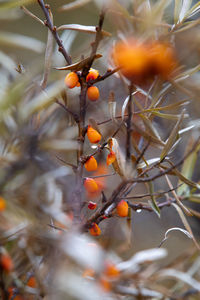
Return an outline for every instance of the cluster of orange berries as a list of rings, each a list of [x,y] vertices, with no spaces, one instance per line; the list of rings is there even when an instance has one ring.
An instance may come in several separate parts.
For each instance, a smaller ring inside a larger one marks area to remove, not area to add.
[[[96,144],[100,142],[101,138],[101,134],[91,126],[89,125],[88,124],[87,132],[87,136],[90,142]],[[90,193],[95,193],[97,192],[99,188],[97,183],[94,179],[90,178],[86,178],[84,182],[85,189]],[[94,156],[90,156],[87,160],[84,165],[87,171],[94,171],[97,169],[98,165],[98,164]],[[108,165],[112,164],[115,160],[116,159],[115,154],[112,150],[111,150],[107,157],[107,165]]]
[[[116,44],[113,50],[112,56],[115,64],[121,68],[122,74],[135,84],[143,84],[151,80],[156,76],[158,76],[164,80],[168,80],[173,74],[178,65],[176,57],[174,48],[170,44],[166,42],[154,41],[141,41],[134,39],[128,39],[130,40],[119,42]]]
[[[25,298],[20,295],[18,289],[12,286],[11,285],[8,289],[8,300],[22,300],[27,299],[25,300],[32,299],[34,298],[32,296],[28,297]],[[32,275],[31,275],[28,280],[26,284],[26,286],[33,288],[37,288],[37,283],[35,277]]]
[[[128,215],[128,210],[129,208],[127,202],[125,200],[121,200],[117,205],[116,209],[118,216],[123,217],[127,217]],[[93,236],[99,236],[101,234],[101,230],[99,226],[95,223],[94,222],[89,230],[90,234]]]
[[[80,86],[79,78],[76,72],[70,72],[65,78],[65,83],[68,88],[72,89],[72,88]],[[99,94],[100,96],[99,90],[97,87],[92,85],[93,86],[88,87],[87,92],[88,99],[92,101],[95,101],[99,99]],[[88,75],[86,77],[86,82],[88,82],[94,80],[98,78],[99,74],[98,70],[91,68],[89,71]]]
[[[109,291],[111,290],[113,281],[114,281],[118,280],[120,275],[120,271],[117,266],[113,263],[109,261],[107,261],[104,263],[104,267],[98,279],[99,284],[104,291]],[[95,271],[92,269],[86,269],[83,274],[83,277],[88,279],[90,278],[94,279],[95,277]]]

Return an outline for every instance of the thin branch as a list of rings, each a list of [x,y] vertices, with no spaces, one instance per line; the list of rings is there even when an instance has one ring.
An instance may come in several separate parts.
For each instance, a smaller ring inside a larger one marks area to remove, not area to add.
[[[31,12],[24,6],[19,7],[24,11],[25,14],[31,17],[40,23],[40,24],[45,25],[43,21]]]
[[[141,203],[136,204],[130,203],[128,200],[127,202],[129,206],[132,210],[136,211],[140,209],[142,210],[146,210],[150,212],[151,212],[155,211],[149,206]],[[168,200],[164,202],[157,204],[157,206],[161,209],[168,206],[168,207],[172,205],[171,204],[176,202],[176,200],[174,199],[170,199],[172,200]]]
[[[56,100],[55,102],[59,105],[67,112],[73,117],[76,123],[80,122],[79,121],[79,118],[77,114],[73,112],[67,107],[57,99]]]
[[[112,70],[107,70],[107,72],[103,75],[98,77],[94,80],[93,80],[88,83],[92,85],[98,82],[102,81],[109,77],[120,70],[120,67],[118,67]]]
[[[149,194],[150,193],[142,194],[134,196],[123,197],[123,199],[139,199],[152,196],[159,196],[157,197],[164,195],[173,191],[177,189],[181,186],[183,185],[183,183],[179,185],[178,186],[173,188],[166,191],[160,192]]]
[[[45,5],[43,0],[38,0],[38,3],[42,9],[46,18],[46,21],[44,23],[49,29],[52,33],[57,44],[58,44],[59,48],[58,47],[59,52],[61,52],[64,57],[66,61],[69,65],[72,64],[72,60],[70,56],[68,54],[64,47],[62,42],[57,32],[56,26],[53,25],[51,18],[49,14],[49,12],[50,6],[46,4],[47,5]]]

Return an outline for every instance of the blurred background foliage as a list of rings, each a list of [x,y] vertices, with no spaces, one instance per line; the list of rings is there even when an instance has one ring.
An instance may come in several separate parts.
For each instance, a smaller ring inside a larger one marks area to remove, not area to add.
[[[65,71],[57,71],[52,67],[60,67],[66,64],[55,43],[47,86],[44,92],[41,88],[44,69],[45,48],[47,39],[47,28],[26,14],[18,5],[23,5],[44,21],[43,13],[36,1],[12,1],[0,1],[0,123],[0,161],[1,165],[0,176],[0,187],[8,208],[0,218],[1,242],[11,254],[15,263],[16,271],[9,280],[9,284],[22,278],[27,271],[35,272],[42,295],[51,280],[61,288],[61,294],[55,296],[53,289],[49,292],[51,299],[88,299],[85,286],[82,294],[75,290],[80,283],[79,273],[73,274],[79,264],[68,246],[72,237],[72,250],[75,246],[74,253],[80,254],[77,248],[84,250],[84,245],[75,237],[68,236],[62,240],[49,226],[59,222],[68,228],[70,222],[68,214],[73,204],[73,194],[75,182],[72,168],[60,161],[57,157],[72,164],[76,164],[77,134],[77,127],[73,119],[54,102],[58,99],[64,99],[71,109],[78,113],[79,89],[68,91],[64,85]],[[103,75],[109,67],[113,67],[110,56],[112,46],[118,38],[131,35],[146,37],[156,33],[161,36],[168,34],[168,28],[156,26],[151,21],[173,24],[174,20],[173,14],[176,9],[175,19],[196,4],[199,10],[199,2],[191,1],[169,1],[170,5],[165,5],[163,1],[151,1],[151,5],[155,7],[154,14],[146,23],[140,20],[147,9],[149,1],[134,1],[135,12],[130,1],[116,1],[110,1],[110,11],[107,13],[103,29],[113,34],[111,38],[107,38],[101,43],[98,52],[104,56],[93,64]],[[131,230],[127,230],[126,221],[115,217],[102,223],[102,236],[99,243],[109,251],[101,255],[108,255],[110,250],[114,257],[118,255],[126,259],[138,251],[158,246],[164,237],[166,231],[172,227],[185,227],[175,208],[171,206],[162,209],[160,219],[154,212],[142,211],[133,212]],[[200,47],[199,22],[184,31],[171,36],[175,42],[179,61],[182,67],[180,75],[187,80],[180,80],[182,89],[175,87],[166,96],[166,105],[188,98],[190,102],[187,109],[188,118],[183,122],[185,127],[194,126],[183,137],[173,153],[175,161],[186,153],[187,148],[199,134],[199,75]],[[108,99],[111,91],[115,92],[115,98],[117,105],[117,115],[121,114],[121,107],[128,94],[126,82],[121,83],[120,77],[114,76],[97,84],[100,90],[100,101],[87,105],[87,119],[92,118],[99,122],[109,119]],[[103,1],[91,1],[75,9],[60,12],[58,8],[69,3],[63,0],[49,0],[54,23],[58,27],[64,24],[79,24],[91,26],[98,25],[99,13]],[[199,259],[193,247],[193,241],[181,232],[173,231],[164,246],[168,251],[168,256],[163,264],[174,263],[174,258],[181,257],[180,264],[184,265],[185,249],[191,255],[192,267]],[[94,35],[73,31],[62,31],[61,37],[74,62],[80,60],[82,55],[88,56]],[[187,178],[199,183],[199,154],[195,153],[185,164],[183,171]],[[154,122],[163,140],[167,139],[176,121],[155,116]],[[191,197],[191,189],[181,186],[179,193],[198,205],[186,203],[198,212],[200,199],[199,194]],[[106,196],[110,195],[120,181],[120,177],[116,174],[106,180]],[[187,217],[194,234],[199,240],[199,218]],[[112,134],[115,124],[101,126],[101,131],[106,139]],[[155,183],[155,190],[163,191],[169,189],[165,179],[161,178]],[[147,159],[159,157],[161,150],[151,146],[147,154]],[[189,25],[199,19],[199,11],[187,19]],[[137,12],[139,20],[134,20],[132,28],[128,15]],[[140,194],[146,191],[143,185],[139,185],[132,194]],[[118,133],[117,139],[124,145],[125,131]],[[105,163],[106,154],[101,154],[97,157],[99,162]],[[93,151],[87,141],[84,152],[89,154]],[[88,262],[84,257],[80,264],[84,270]],[[51,261],[59,266],[54,270],[48,267]],[[179,179],[172,177],[172,183],[176,186],[180,183]],[[56,256],[56,242],[63,251]],[[178,286],[168,284],[175,290],[182,291]],[[65,266],[69,266],[72,275],[67,274]],[[107,168],[103,171],[112,173],[112,167]],[[84,220],[89,216],[88,211],[84,211]],[[145,279],[152,273],[148,268]],[[38,264],[43,266],[37,275]],[[180,113],[179,108],[169,113]],[[67,258],[62,265],[62,259],[66,254]],[[94,286],[95,296],[99,293]],[[157,294],[151,298],[160,299]],[[19,281],[17,287],[23,289]],[[69,278],[66,284],[63,278]],[[55,251],[48,250],[51,246]],[[68,289],[71,282],[72,290]],[[160,200],[166,200],[165,195]],[[46,276],[46,280],[40,280]]]

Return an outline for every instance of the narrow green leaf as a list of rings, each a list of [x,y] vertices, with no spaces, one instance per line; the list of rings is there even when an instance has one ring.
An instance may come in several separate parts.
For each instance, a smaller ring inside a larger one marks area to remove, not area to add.
[[[77,0],[72,2],[68,4],[66,4],[64,5],[59,8],[60,11],[68,11],[70,10],[79,8],[86,4],[90,2],[92,0]]]

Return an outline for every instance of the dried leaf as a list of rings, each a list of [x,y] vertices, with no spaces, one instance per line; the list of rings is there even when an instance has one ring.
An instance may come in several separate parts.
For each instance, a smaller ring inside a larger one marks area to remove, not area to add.
[[[121,114],[122,118],[122,122],[124,120],[125,112],[127,105],[129,101],[129,95],[124,101],[123,105],[122,106],[122,110]],[[132,96],[136,94],[137,93],[139,92],[137,91],[136,91],[132,93]]]
[[[160,145],[164,146],[164,142],[161,139],[157,131],[150,120],[145,116],[141,114],[139,114],[139,115],[143,121],[144,124],[147,130],[149,135],[155,139],[153,140],[156,140]]]
[[[88,26],[77,24],[65,24],[67,25],[62,25],[57,28],[57,31],[62,30],[73,30],[87,33],[96,34],[97,30],[96,32],[96,26]],[[102,30],[101,32],[103,36],[107,36],[110,37],[111,35],[112,34],[106,31]]]
[[[181,9],[179,15],[178,23],[180,23],[184,20],[187,15],[187,13],[189,10],[192,3],[192,0],[182,0],[181,3],[182,1]]]
[[[160,210],[157,204],[155,196],[153,195],[154,193],[154,187],[153,182],[149,182],[147,183],[148,185],[149,191],[151,199],[151,203],[149,200],[148,202],[150,206],[151,206],[153,210],[157,215],[160,219]]]
[[[160,156],[160,161],[162,161],[169,152],[176,141],[177,139],[179,128],[181,122],[183,118],[184,113],[182,111],[182,113],[179,118],[179,119],[173,129],[163,149]]]
[[[164,238],[161,242],[159,246],[160,247],[162,246],[165,241],[169,238],[168,233],[172,231],[180,231],[185,234],[188,238],[192,239],[192,237],[188,231],[178,227],[174,227],[169,229],[165,232],[165,236]]]
[[[200,250],[200,248],[194,236],[190,226],[180,207],[177,204],[173,203],[172,202],[172,206],[174,206],[174,207],[177,211],[181,219],[181,222],[182,220],[184,226],[191,236],[191,239],[192,237],[194,243],[199,250]]]
[[[54,69],[59,70],[69,70],[74,71],[74,70],[78,71],[82,69],[91,59],[91,58],[98,59],[102,57],[102,55],[100,54],[95,54],[94,57],[89,57],[78,62],[73,64],[62,67],[54,67]]]
[[[112,119],[113,122],[115,120],[116,112],[116,102],[110,102],[108,103],[109,109],[110,118]]]
[[[131,172],[133,177],[132,165],[127,166],[125,156],[123,152],[121,150],[119,146],[118,142],[115,138],[111,138],[108,143],[110,145],[112,145],[112,150],[115,154],[116,155],[116,159],[113,164],[112,164],[116,172],[117,173],[123,178],[128,178],[130,175]]]
[[[159,279],[161,277],[170,277],[175,278],[179,281],[178,282],[182,281],[186,283],[186,284],[191,286],[193,289],[198,291],[199,293],[200,291],[200,284],[197,280],[193,278],[187,273],[183,272],[173,269],[165,269],[161,271],[160,271],[158,275],[159,275]]]
[[[184,161],[181,172],[182,176],[183,176],[188,179],[191,180],[192,176],[194,172],[194,169],[196,165],[198,155],[197,155],[199,148],[198,150],[198,146]],[[187,194],[188,186],[185,184],[184,184],[180,187],[179,187],[177,192],[179,196],[186,194]],[[185,153],[188,153],[194,145],[195,142],[193,138],[191,138],[188,143]]]

